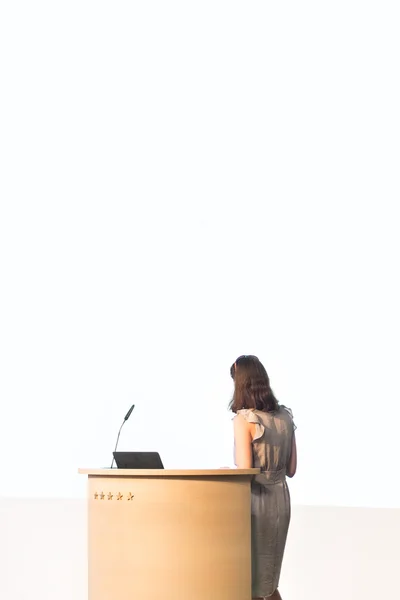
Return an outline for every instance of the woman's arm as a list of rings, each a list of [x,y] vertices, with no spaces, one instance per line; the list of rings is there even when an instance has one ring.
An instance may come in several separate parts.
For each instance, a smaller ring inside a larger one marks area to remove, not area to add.
[[[287,476],[291,478],[296,474],[297,466],[297,447],[296,442],[295,433],[293,433],[292,443],[291,454],[287,468]]]
[[[234,419],[234,428],[235,450],[235,463],[237,467],[243,469],[252,468],[253,464],[252,439],[250,425],[241,415],[237,415]]]

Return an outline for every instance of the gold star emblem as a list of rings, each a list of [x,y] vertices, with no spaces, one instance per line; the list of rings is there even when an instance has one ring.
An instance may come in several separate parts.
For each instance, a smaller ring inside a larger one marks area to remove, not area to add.
[[[94,494],[94,499],[97,500],[98,498],[98,494],[96,491]]]
[[[123,497],[123,495],[119,492],[117,496],[117,500],[121,500]]]
[[[109,499],[107,500],[112,500],[113,496],[114,495],[110,492],[109,491],[107,498]]]
[[[128,498],[128,502],[129,501],[133,499],[134,497],[134,496],[130,491],[127,500]]]
[[[104,500],[105,495],[102,491],[100,494],[100,499],[103,500]]]

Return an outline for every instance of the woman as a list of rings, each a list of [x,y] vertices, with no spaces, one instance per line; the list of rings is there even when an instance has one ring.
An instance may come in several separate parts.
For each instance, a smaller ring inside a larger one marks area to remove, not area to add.
[[[271,389],[268,375],[264,367],[257,357],[244,355],[238,358],[231,368],[231,373],[235,386],[230,408],[236,415],[234,419],[235,463],[238,468],[261,468],[261,473],[252,481],[252,595],[254,599],[282,600],[278,588],[282,562],[290,519],[290,496],[285,476],[294,477],[297,465],[297,456],[294,425],[291,411],[278,403]]]

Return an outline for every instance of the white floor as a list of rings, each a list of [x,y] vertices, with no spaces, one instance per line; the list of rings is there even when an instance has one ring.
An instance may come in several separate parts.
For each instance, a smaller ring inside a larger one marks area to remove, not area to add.
[[[308,507],[294,507],[292,521],[282,575],[281,592],[284,600],[373,600],[380,598],[400,598],[400,586],[398,582],[400,567],[400,509],[371,509]],[[0,499],[0,599],[5,600],[87,600],[86,583],[86,503],[81,500],[36,500]]]

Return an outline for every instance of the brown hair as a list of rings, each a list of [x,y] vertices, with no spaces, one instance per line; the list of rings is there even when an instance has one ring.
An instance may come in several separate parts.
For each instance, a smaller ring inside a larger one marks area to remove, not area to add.
[[[260,411],[269,412],[275,411],[279,408],[279,404],[272,391],[268,375],[263,365],[256,356],[248,355],[241,355],[231,367],[230,373],[235,385],[234,392],[229,408],[235,413],[239,410],[244,409],[255,409]]]

